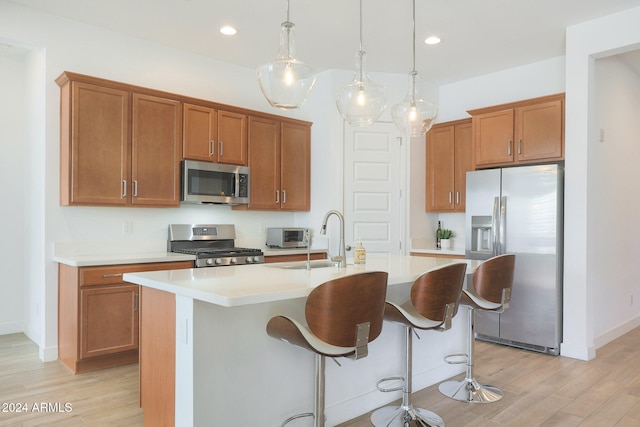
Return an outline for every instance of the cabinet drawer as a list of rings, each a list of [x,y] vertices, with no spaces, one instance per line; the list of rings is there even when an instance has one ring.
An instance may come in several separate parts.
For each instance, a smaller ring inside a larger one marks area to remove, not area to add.
[[[140,264],[121,265],[92,267],[82,267],[80,273],[80,286],[114,284],[123,282],[122,277],[124,273],[149,271],[160,270],[183,269],[193,267],[193,262],[189,261],[180,261],[176,262]]]

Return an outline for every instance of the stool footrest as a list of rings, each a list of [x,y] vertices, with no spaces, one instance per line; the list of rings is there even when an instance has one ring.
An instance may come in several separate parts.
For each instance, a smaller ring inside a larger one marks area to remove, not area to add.
[[[382,379],[377,382],[376,386],[379,391],[384,392],[402,391],[404,389],[404,381],[405,381],[404,377],[398,376],[394,377],[387,377]],[[383,387],[383,383],[387,382],[391,382],[389,381],[402,381],[403,383],[401,386],[399,386],[391,388]]]
[[[469,360],[468,354],[466,353],[454,353],[448,355],[444,357],[444,361],[448,364],[467,364]]]
[[[315,417],[314,413],[300,413],[302,414],[297,414],[292,416],[288,418],[282,423],[280,427],[283,427],[290,422],[297,419],[306,417],[310,417],[315,418]]]

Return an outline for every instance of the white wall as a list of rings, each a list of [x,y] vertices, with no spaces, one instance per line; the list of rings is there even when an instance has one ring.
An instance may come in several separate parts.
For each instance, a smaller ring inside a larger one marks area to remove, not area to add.
[[[602,282],[591,274],[596,269],[617,267],[624,269],[634,269],[633,265],[626,265],[610,259],[601,259],[592,246],[601,244],[589,228],[592,217],[597,219],[599,210],[594,210],[589,199],[597,196],[592,185],[589,157],[596,159],[589,153],[599,136],[593,134],[593,121],[596,116],[595,98],[596,92],[595,59],[604,57],[640,47],[640,6],[626,11],[567,28],[566,57],[566,109],[565,146],[566,150],[565,199],[565,218],[570,218],[565,224],[564,318],[564,341],[560,350],[563,355],[584,359],[595,358],[595,349],[603,340],[596,341],[596,323],[602,319],[596,313],[603,311],[616,311],[622,309],[612,304],[610,300],[602,301],[598,299],[604,290],[612,286],[609,280]],[[608,332],[605,341],[624,332],[624,328],[619,328],[614,333]],[[609,328],[616,322],[609,316]]]
[[[26,249],[25,236],[27,225],[25,216],[27,187],[26,183],[28,162],[26,138],[27,126],[27,103],[23,96],[27,82],[25,77],[26,73],[28,50],[13,46],[0,47],[0,113],[0,182],[3,188],[0,206],[0,220],[2,224],[0,251],[0,268],[3,278],[0,282],[0,334],[22,332],[26,324],[25,278],[27,273],[23,260]]]
[[[635,270],[640,239],[640,229],[637,224],[640,207],[640,194],[637,189],[640,181],[640,170],[637,163],[640,158],[640,146],[638,137],[640,130],[640,77],[615,56],[595,60],[595,79],[594,116],[591,125],[591,137],[588,142],[588,212],[587,223],[589,240],[588,253],[589,260],[587,275],[594,284],[594,300],[598,301],[593,324],[594,343],[597,348],[640,324],[640,274]],[[605,133],[601,142],[600,129]]]

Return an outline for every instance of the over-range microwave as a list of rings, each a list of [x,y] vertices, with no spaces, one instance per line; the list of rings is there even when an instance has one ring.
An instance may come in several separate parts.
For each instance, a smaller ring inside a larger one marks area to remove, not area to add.
[[[182,182],[181,195],[181,202],[199,204],[227,204],[232,205],[249,203],[249,167],[188,160],[183,160],[181,167]]]

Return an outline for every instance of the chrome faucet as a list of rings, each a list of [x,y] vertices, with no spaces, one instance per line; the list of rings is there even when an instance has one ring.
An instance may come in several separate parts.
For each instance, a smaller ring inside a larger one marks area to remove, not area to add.
[[[339,211],[335,210],[330,210],[325,214],[320,232],[322,235],[326,235],[326,231],[327,225],[328,220],[331,215],[335,215],[338,217],[340,224],[340,242],[339,255],[331,258],[331,262],[336,262],[338,267],[342,268],[346,267],[346,252],[345,248],[344,225],[344,217]]]

